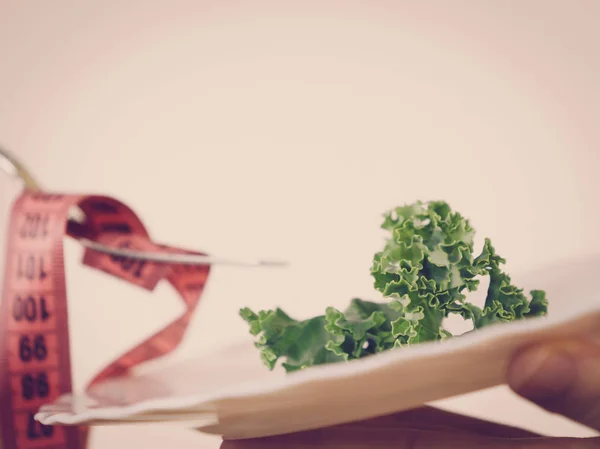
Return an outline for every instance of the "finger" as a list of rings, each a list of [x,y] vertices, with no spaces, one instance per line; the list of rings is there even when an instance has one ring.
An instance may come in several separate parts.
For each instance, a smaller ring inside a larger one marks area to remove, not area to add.
[[[506,438],[535,438],[541,435],[526,430],[446,411],[432,407],[426,406],[419,408],[355,422],[346,423],[319,429],[297,432],[295,438],[306,438],[326,430],[333,433],[342,433],[346,431],[356,431],[356,429],[372,429],[400,431],[416,430],[421,431],[441,431],[449,433],[466,433],[491,437]]]
[[[358,427],[397,428],[419,430],[442,430],[447,431],[466,432],[493,437],[512,438],[524,438],[539,437],[540,435],[529,431],[451,412],[432,407],[420,408],[358,422],[346,424],[337,427]]]
[[[220,449],[309,449],[461,449],[591,449],[600,447],[600,439],[552,438],[538,438],[516,439],[492,438],[464,433],[365,428],[361,429],[353,428],[329,429],[256,439],[223,441]]]
[[[600,430],[600,346],[590,341],[578,340],[531,347],[517,353],[508,367],[507,379],[509,386],[518,394],[551,412],[560,414],[595,429]]]

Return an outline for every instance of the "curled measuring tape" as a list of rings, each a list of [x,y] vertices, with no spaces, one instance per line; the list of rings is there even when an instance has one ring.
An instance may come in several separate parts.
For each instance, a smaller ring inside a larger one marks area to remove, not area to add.
[[[186,305],[185,313],[161,330],[119,357],[97,374],[88,387],[107,378],[125,374],[132,367],[166,354],[176,348],[182,340],[193,312],[198,304],[209,275],[211,263],[241,263],[213,258],[201,252],[184,250],[152,242],[144,225],[131,209],[118,200],[106,196],[61,194],[41,191],[31,176],[12,156],[0,149],[0,167],[10,174],[16,174],[25,181],[25,188],[13,204],[8,232],[4,282],[2,287],[0,343],[0,428],[3,449],[82,449],[87,445],[88,428],[54,427],[42,425],[34,417],[40,406],[72,391],[71,368],[63,245],[63,237],[67,235],[82,242],[85,246],[83,264],[124,280],[152,292],[161,279],[171,283]],[[73,207],[80,211],[79,220],[73,219]],[[249,265],[268,265],[272,263],[258,261]]]

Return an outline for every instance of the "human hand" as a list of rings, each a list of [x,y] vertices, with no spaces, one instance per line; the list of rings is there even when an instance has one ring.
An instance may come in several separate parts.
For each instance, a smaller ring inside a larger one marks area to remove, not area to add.
[[[416,409],[365,421],[286,435],[245,440],[224,441],[220,449],[247,449],[262,448],[299,449],[309,448],[332,449],[344,448],[367,449],[480,449],[575,449],[600,448],[600,437],[590,438],[563,438],[543,437],[528,431],[444,411],[430,407]],[[526,348],[515,355],[509,365],[506,377],[508,385],[518,394],[551,412],[560,414],[600,432],[600,345],[591,341],[577,340],[557,342],[540,346]]]

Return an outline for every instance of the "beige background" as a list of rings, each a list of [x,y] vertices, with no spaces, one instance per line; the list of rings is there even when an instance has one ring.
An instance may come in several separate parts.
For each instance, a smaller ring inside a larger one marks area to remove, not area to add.
[[[155,238],[225,256],[285,258],[294,264],[287,270],[259,270],[217,266],[187,338],[173,358],[193,357],[248,336],[245,325],[236,316],[240,306],[271,307],[280,304],[299,317],[321,312],[327,305],[343,306],[352,296],[375,298],[368,273],[372,253],[378,248],[380,215],[386,208],[418,199],[444,199],[470,217],[480,236],[490,236],[512,271],[600,250],[597,176],[600,104],[599,1],[579,1],[330,1],[147,1],[45,2],[0,0],[0,142],[14,151],[50,190],[113,194],[128,203],[146,220]],[[68,280],[76,387],[80,387],[112,357],[179,314],[181,307],[164,285],[153,296],[79,266],[80,248],[70,240],[67,244]],[[448,402],[449,407],[556,435],[586,434],[581,428],[522,403],[501,389]],[[218,440],[180,429],[120,427],[94,430],[92,449],[129,447],[132,437],[145,447],[217,448]],[[5,231],[10,201],[18,191],[19,183],[0,177],[0,230]]]

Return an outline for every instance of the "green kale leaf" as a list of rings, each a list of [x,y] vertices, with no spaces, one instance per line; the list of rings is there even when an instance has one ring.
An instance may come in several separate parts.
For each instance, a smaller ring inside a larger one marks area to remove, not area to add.
[[[422,342],[441,340],[454,336],[442,326],[444,319],[453,313],[473,322],[473,331],[492,324],[547,315],[548,304],[544,290],[532,290],[530,300],[521,289],[512,284],[511,279],[502,269],[505,260],[497,255],[489,239],[485,239],[481,254],[474,255],[474,231],[468,220],[441,201],[424,203],[419,202],[394,209],[385,214],[382,226],[387,235],[383,249],[374,255],[370,271],[374,281],[374,287],[388,302],[378,303],[355,298],[343,312],[331,307],[326,309],[325,314],[301,321],[293,319],[280,309],[255,312],[248,308],[241,309],[240,315],[249,324],[251,334],[257,337],[256,345],[266,366],[272,370],[280,358],[285,371],[290,372],[321,364],[343,362],[400,347],[405,347]],[[466,293],[478,290],[481,276],[489,276],[489,285],[484,306],[480,308],[466,301]]]

